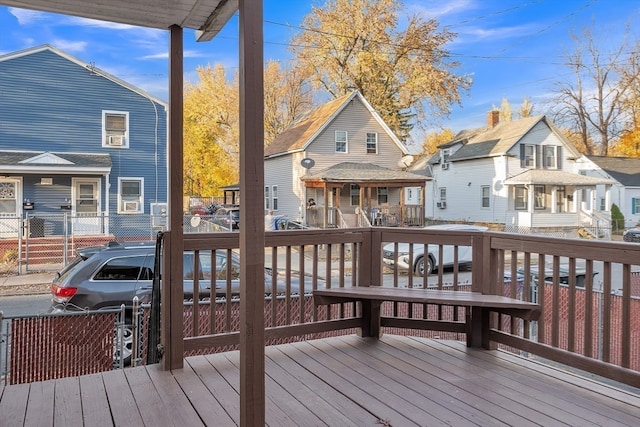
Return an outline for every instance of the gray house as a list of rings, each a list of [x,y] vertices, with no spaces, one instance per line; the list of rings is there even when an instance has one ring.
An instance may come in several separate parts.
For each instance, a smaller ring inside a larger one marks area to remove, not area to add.
[[[61,233],[69,224],[74,235],[107,235],[117,233],[117,227],[131,226],[133,218],[166,210],[167,190],[167,107],[166,103],[119,79],[52,46],[46,45],[0,56],[0,195],[0,237],[14,237],[23,217],[46,219],[46,227],[39,221],[33,232],[37,235]],[[72,219],[69,223],[54,220],[62,216]]]

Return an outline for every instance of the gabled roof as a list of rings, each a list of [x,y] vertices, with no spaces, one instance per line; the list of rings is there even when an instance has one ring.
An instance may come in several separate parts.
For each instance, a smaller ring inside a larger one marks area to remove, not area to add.
[[[358,98],[369,111],[376,121],[381,125],[391,138],[404,154],[409,153],[405,147],[372,107],[360,93],[358,90],[330,101],[311,111],[278,135],[272,143],[265,148],[265,157],[267,158],[305,150],[326,127],[341,113],[351,100]]]
[[[109,173],[112,165],[110,154],[67,153],[56,152],[14,151],[0,151],[0,173],[19,172],[31,172],[35,173],[39,172],[56,173]]]
[[[75,57],[55,47],[48,44],[45,44],[0,56],[0,62],[7,61],[25,56],[36,54],[41,52],[48,51],[53,53],[90,71],[94,74],[103,77],[140,95],[154,102],[163,105],[166,109],[169,105],[164,101],[127,82],[112,75],[91,64],[86,63]]]
[[[621,184],[626,187],[640,187],[640,158],[611,157],[601,156],[585,156],[610,176]]]
[[[530,184],[547,185],[559,185],[582,186],[592,186],[600,184],[613,184],[613,181],[608,179],[587,176],[558,170],[542,169],[530,169],[507,179],[504,182],[505,185],[526,185]]]
[[[447,148],[458,144],[462,144],[461,148],[448,157],[448,161],[456,161],[490,157],[504,155],[539,123],[544,122],[565,144],[566,149],[576,157],[580,155],[575,149],[563,136],[546,116],[535,116],[498,124],[498,126],[464,130],[458,133],[453,140],[442,145],[438,148]],[[436,163],[440,161],[439,152],[430,159],[430,163]]]
[[[388,169],[378,165],[367,163],[344,162],[334,165],[315,173],[300,178],[304,181],[348,182],[350,183],[357,182],[361,183],[370,181],[375,182],[385,181],[392,182],[409,182],[413,183],[418,182],[425,182],[430,179],[424,176],[402,171]]]

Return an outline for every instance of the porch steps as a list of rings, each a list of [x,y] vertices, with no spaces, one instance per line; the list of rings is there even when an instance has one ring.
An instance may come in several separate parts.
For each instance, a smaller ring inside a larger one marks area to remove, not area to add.
[[[31,265],[39,265],[53,263],[60,263],[64,261],[64,239],[61,237],[44,237],[42,238],[31,238],[22,241],[22,246],[21,251],[22,261]],[[70,261],[75,255],[76,249],[81,247],[102,245],[110,241],[114,240],[114,236],[82,236],[69,239],[67,250],[67,260]],[[17,240],[14,247],[18,246]]]

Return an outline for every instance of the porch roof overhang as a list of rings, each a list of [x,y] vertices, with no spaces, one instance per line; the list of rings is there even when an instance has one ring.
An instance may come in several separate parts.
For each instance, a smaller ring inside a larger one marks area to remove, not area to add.
[[[612,180],[581,175],[560,170],[538,169],[531,169],[509,178],[504,181],[504,185],[529,185],[533,184],[544,185],[559,185],[583,187],[593,187],[597,185],[607,185],[614,184]]]
[[[94,2],[83,0],[2,0],[0,4],[21,8],[59,13],[69,15],[105,21],[166,30],[175,25],[185,28],[196,30],[196,41],[209,41],[218,33],[238,9],[238,0],[179,0],[158,2],[157,0],[109,0],[98,5]]]
[[[347,162],[337,164],[316,173],[302,177],[301,179],[307,187],[324,187],[341,186],[347,183],[359,184],[362,187],[400,187],[423,186],[430,178],[412,173],[385,168],[374,164],[366,163],[356,163]]]
[[[102,175],[110,173],[112,165],[110,154],[72,153],[64,153],[21,151],[0,151],[0,174],[62,174],[85,175]]]

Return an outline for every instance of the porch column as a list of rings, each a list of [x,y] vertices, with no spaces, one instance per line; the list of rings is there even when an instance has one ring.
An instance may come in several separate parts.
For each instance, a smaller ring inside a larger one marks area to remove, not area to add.
[[[527,185],[527,199],[528,197],[527,206],[527,212],[531,214],[534,212],[534,197],[535,187],[532,185]]]
[[[557,187],[555,186],[553,186],[551,190],[551,213],[556,213],[557,211]]]
[[[240,361],[240,426],[265,426],[265,344],[264,255],[265,233],[264,210],[264,120],[263,44],[263,0],[239,0],[238,6],[239,16],[239,104],[240,116],[239,131],[240,153],[240,202],[243,217],[240,229],[240,295],[240,322],[239,339]]]
[[[329,202],[330,198],[329,195],[329,191],[332,189],[325,185],[323,189],[324,190],[323,199],[323,228],[327,229],[328,222],[328,218]]]
[[[605,211],[610,211],[611,209],[611,193],[612,185],[609,184],[605,184]]]

